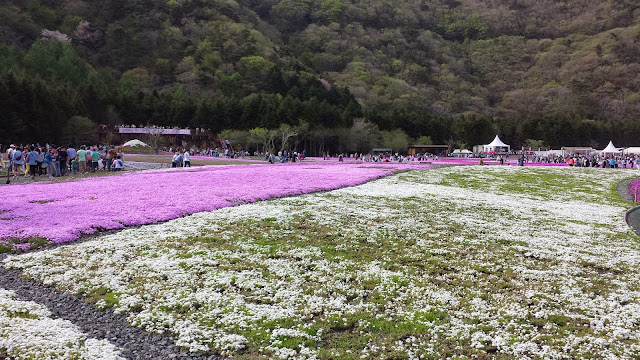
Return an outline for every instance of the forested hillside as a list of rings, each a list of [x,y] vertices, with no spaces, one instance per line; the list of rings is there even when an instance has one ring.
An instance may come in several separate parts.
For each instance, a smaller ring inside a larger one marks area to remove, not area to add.
[[[516,147],[524,144],[526,139],[541,140],[546,146],[581,145],[603,146],[612,138],[619,146],[640,144],[640,3],[636,1],[542,0],[409,0],[391,2],[384,0],[19,0],[3,1],[0,5],[0,127],[8,130],[0,135],[0,142],[49,138],[60,142],[68,130],[88,121],[98,124],[150,124],[208,128],[217,133],[228,129],[244,130],[303,124],[308,134],[324,134],[330,144],[352,151],[341,143],[356,117],[366,119],[365,127],[379,132],[376,140],[429,137],[436,143],[456,142],[466,146],[489,142],[496,133]]]

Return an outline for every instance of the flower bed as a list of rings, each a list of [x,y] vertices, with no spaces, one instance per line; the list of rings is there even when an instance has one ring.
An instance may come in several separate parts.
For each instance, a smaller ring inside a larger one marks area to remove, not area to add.
[[[630,185],[629,194],[634,198],[636,202],[640,202],[640,179],[634,179],[636,180],[632,180]],[[636,200],[636,195],[638,195],[637,199]]]
[[[118,349],[107,341],[90,338],[69,321],[61,319],[51,319],[51,312],[45,307],[32,301],[21,301],[17,299],[15,293],[4,289],[0,289],[0,358],[23,359],[61,359],[96,360],[100,359],[109,360],[123,360]]]
[[[392,358],[636,358],[640,349],[640,246],[622,219],[626,203],[616,197],[611,188],[633,170],[611,172],[592,169],[492,167],[453,167],[403,173],[358,186],[201,213],[159,224],[129,229],[88,242],[6,258],[4,266],[21,269],[26,276],[70,292],[83,294],[97,305],[127,314],[131,324],[156,332],[170,332],[184,349],[228,355],[238,359],[272,358],[367,359]]]
[[[392,173],[402,166],[350,166],[331,164],[285,164],[281,165],[245,165],[229,167],[203,167],[192,169],[172,169],[85,179],[73,182],[53,183],[41,183],[0,187],[0,240],[9,245],[17,239],[45,239],[56,243],[72,241],[83,234],[89,234],[101,229],[117,229],[125,226],[147,224],[173,219],[197,212],[208,211],[239,204],[279,197],[356,185]],[[29,247],[30,243],[16,246]]]

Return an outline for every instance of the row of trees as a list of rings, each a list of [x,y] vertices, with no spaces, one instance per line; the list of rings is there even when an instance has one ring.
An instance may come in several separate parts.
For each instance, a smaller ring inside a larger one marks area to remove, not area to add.
[[[384,130],[376,124],[363,118],[355,119],[351,126],[332,128],[313,126],[303,121],[297,125],[282,124],[277,128],[270,129],[259,127],[244,130],[234,129],[227,129],[219,133],[220,138],[228,139],[237,150],[242,150],[277,153],[279,151],[306,151],[310,155],[320,155],[326,152],[333,153],[369,153],[372,148],[390,148],[393,152],[404,153],[409,145],[432,144],[436,143],[448,145],[450,150],[457,148],[470,149],[474,146],[488,143],[497,134],[514,149],[525,148],[538,149],[559,148],[563,146],[591,146],[595,148],[602,148],[612,139],[620,146],[638,145],[635,135],[640,129],[640,121],[630,123],[600,122],[575,118],[564,119],[552,118],[529,119],[521,121],[475,117],[464,117],[452,119],[439,119],[423,118],[419,120],[424,127],[431,127],[432,131],[419,132],[412,136],[406,131],[400,128]]]
[[[324,152],[368,152],[373,146],[388,147],[400,152],[410,143],[416,143],[428,136],[435,143],[463,147],[486,143],[497,133],[515,148],[525,145],[527,140],[535,139],[545,146],[581,145],[602,146],[612,139],[620,145],[635,145],[640,128],[640,121],[610,119],[606,121],[585,119],[578,116],[554,116],[517,118],[468,115],[452,117],[438,116],[411,109],[363,109],[346,88],[339,89],[310,78],[282,80],[285,95],[269,93],[254,93],[242,98],[202,95],[198,97],[186,96],[180,86],[159,91],[139,87],[132,74],[116,79],[107,71],[94,69],[76,54],[71,44],[54,40],[36,42],[28,52],[2,45],[0,51],[0,125],[5,130],[0,135],[0,143],[46,141],[60,143],[90,136],[98,125],[141,124],[206,128],[248,148],[258,148],[257,134],[250,136],[250,130],[260,129],[271,136],[279,129],[295,129],[292,142],[271,140],[272,146],[260,145],[262,150],[282,144],[317,154]]]
[[[248,130],[225,130],[219,134],[219,137],[229,140],[237,150],[257,151],[263,153],[277,153],[287,151],[294,151],[299,152],[306,151],[308,155],[320,155],[326,153],[369,153],[373,147],[389,148],[398,153],[404,153],[410,144],[415,142],[403,131],[398,129],[391,131],[381,130],[374,124],[361,118],[355,119],[352,126],[339,128],[313,127],[304,122],[296,126],[285,124],[276,129],[270,129],[258,127]],[[426,144],[431,144],[431,139],[426,137],[417,140]]]

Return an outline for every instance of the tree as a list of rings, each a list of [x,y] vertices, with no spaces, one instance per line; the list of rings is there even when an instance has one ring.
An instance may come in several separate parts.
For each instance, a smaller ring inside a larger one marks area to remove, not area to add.
[[[153,149],[155,154],[158,154],[159,152],[160,145],[160,141],[164,132],[165,128],[154,128],[153,131],[147,134],[147,141],[149,146]],[[147,124],[147,127],[149,127],[149,124]]]
[[[400,129],[397,129],[389,131],[382,131],[380,132],[382,139],[382,146],[386,148],[392,148],[393,152],[400,153],[405,153],[408,148],[410,139],[406,133]]]
[[[75,145],[88,144],[92,144],[97,141],[96,137],[95,124],[88,118],[80,116],[73,116],[68,121],[63,130],[64,135],[63,139],[67,142]]]
[[[298,135],[298,130],[295,128],[287,124],[281,124],[278,130],[278,134],[281,142],[281,145],[280,152],[284,152],[284,151],[289,140],[289,139]]]
[[[433,143],[433,142],[430,136],[421,136],[413,142],[415,143],[413,144],[420,145],[432,145]]]
[[[245,130],[240,130],[226,129],[218,134],[218,138],[228,140],[233,147],[237,150],[247,150],[252,146],[257,144],[256,139],[250,132]]]
[[[548,148],[544,145],[544,141],[540,140],[529,139],[525,139],[524,145],[525,149],[530,149],[534,151],[536,151],[540,149],[544,149]]]
[[[348,134],[348,142],[346,147],[347,151],[353,151],[362,153],[366,153],[379,144],[379,138],[380,134],[378,126],[362,118],[354,120],[353,124],[350,128]]]
[[[278,131],[258,127],[253,129],[249,130],[249,132],[254,139],[255,139],[257,143],[262,145],[263,153],[273,153],[275,145],[274,142],[278,135]]]

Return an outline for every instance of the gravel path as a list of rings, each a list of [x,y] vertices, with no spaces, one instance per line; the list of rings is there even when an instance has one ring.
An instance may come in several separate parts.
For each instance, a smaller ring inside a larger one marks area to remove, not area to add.
[[[129,326],[124,315],[115,314],[109,309],[102,311],[95,309],[92,304],[86,303],[83,297],[60,292],[51,286],[47,286],[35,281],[23,279],[20,270],[8,270],[0,265],[0,287],[9,290],[13,290],[21,300],[34,301],[47,307],[52,313],[52,318],[59,318],[71,321],[90,337],[98,339],[105,339],[122,349],[122,356],[128,359],[155,359],[159,360],[172,359],[196,360],[219,359],[214,355],[191,354],[187,353],[176,347],[173,339],[169,336],[149,333],[141,329]],[[7,255],[0,255],[1,262]]]
[[[631,180],[626,180],[619,183],[617,189],[617,191],[621,198],[625,200],[633,202],[634,201],[634,197],[633,195],[629,193],[630,186],[633,179],[629,179]]]

